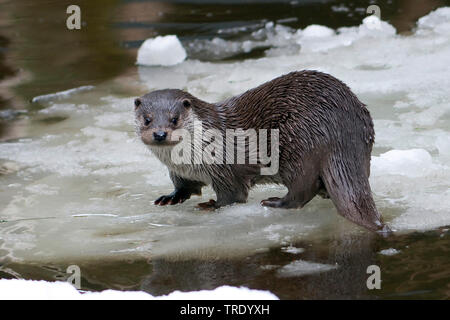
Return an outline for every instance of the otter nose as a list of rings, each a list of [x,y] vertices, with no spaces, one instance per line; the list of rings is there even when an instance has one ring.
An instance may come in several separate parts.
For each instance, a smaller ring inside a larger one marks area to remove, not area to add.
[[[154,132],[153,135],[154,140],[158,141],[162,141],[166,139],[167,133],[168,132],[161,131],[157,131],[159,132]]]

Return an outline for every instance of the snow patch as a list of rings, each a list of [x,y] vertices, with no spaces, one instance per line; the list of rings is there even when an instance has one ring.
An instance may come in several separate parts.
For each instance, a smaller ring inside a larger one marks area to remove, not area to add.
[[[411,149],[409,150],[392,150],[382,154],[378,157],[372,157],[372,167],[374,170],[374,175],[401,175],[414,178],[428,175],[433,167],[433,162],[430,153],[423,149]]]
[[[324,26],[318,25],[311,25],[307,27],[302,31],[302,36],[306,38],[321,38],[333,36],[336,32],[332,29]]]
[[[419,28],[419,33],[423,33],[425,31],[432,31],[444,35],[450,35],[450,7],[442,7],[444,8],[439,8],[426,16],[419,19],[417,24]]]
[[[254,290],[243,287],[222,286],[212,290],[206,290],[186,292],[175,291],[167,295],[159,296],[153,296],[147,293],[140,291],[123,291],[107,290],[100,292],[88,292],[80,293],[77,289],[67,282],[58,282],[36,281],[17,279],[7,280],[3,278],[0,282],[0,300],[13,300],[17,299],[24,300],[279,300],[276,296],[268,291]]]
[[[144,41],[138,51],[137,60],[137,64],[148,66],[171,66],[180,63],[186,59],[187,54],[181,43],[176,35],[169,35],[167,36],[159,36],[155,38],[151,38]]]

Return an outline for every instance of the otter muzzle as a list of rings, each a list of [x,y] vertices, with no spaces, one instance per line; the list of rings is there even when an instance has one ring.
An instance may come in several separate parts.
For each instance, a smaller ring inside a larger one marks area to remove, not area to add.
[[[166,140],[167,134],[167,132],[161,131],[157,131],[159,132],[154,132],[153,135],[153,139],[156,141],[160,142]]]

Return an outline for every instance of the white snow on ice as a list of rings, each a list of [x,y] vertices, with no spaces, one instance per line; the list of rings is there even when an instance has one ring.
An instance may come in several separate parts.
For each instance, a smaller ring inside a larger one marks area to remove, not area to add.
[[[140,65],[153,66],[158,65],[165,66],[169,66],[174,65],[180,63],[185,59],[187,55],[185,50],[182,45],[177,36],[173,35],[169,35],[167,36],[159,36],[155,38],[151,38],[144,41],[138,51],[137,59],[137,63]]]
[[[153,296],[147,293],[140,291],[123,291],[107,290],[100,292],[86,292],[80,293],[77,289],[67,282],[58,282],[36,281],[18,279],[8,280],[2,279],[0,282],[0,300],[98,300],[279,300],[276,296],[268,291],[250,289],[243,287],[222,286],[212,290],[206,290],[187,292],[175,291],[167,295],[161,296]]]
[[[423,149],[411,149],[409,150],[392,150],[382,154],[378,157],[373,157],[371,165],[376,175],[400,175],[408,177],[422,177],[427,176],[433,172],[433,163],[431,154]]]

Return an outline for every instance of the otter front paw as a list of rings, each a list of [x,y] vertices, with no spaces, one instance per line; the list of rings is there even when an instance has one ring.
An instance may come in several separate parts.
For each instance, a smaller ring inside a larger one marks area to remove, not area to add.
[[[213,210],[219,207],[218,206],[216,202],[216,201],[211,199],[207,202],[199,203],[198,202],[197,207],[203,210]]]
[[[155,200],[154,204],[157,205],[161,205],[161,206],[169,204],[169,205],[173,205],[177,204],[182,203],[188,199],[190,198],[191,194],[187,192],[185,192],[181,190],[176,190],[171,193],[172,194],[166,195],[164,195]]]

